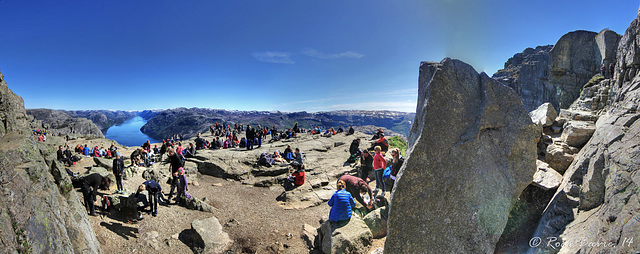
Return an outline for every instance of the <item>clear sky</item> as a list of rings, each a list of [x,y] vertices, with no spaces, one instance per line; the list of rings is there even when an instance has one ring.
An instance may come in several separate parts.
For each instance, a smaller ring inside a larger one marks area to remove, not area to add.
[[[553,44],[565,33],[576,30],[599,31],[607,27],[622,35],[637,13],[640,1],[542,0],[371,0],[365,1],[335,0],[224,0],[81,0],[0,0],[0,67],[10,88],[24,99],[26,108],[139,110],[184,107],[218,108],[244,110],[325,111],[344,109],[383,109],[415,112],[419,61],[439,61],[446,57],[458,58],[491,75],[510,57],[528,47]]]

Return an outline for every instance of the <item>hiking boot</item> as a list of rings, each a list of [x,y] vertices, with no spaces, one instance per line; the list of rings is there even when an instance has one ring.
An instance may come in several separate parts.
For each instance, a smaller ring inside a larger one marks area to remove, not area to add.
[[[157,217],[157,212],[153,212],[152,215],[153,217]]]

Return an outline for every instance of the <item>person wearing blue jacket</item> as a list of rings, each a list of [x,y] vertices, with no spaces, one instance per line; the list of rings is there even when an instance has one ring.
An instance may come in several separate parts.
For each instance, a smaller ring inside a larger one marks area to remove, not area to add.
[[[90,156],[91,152],[91,149],[85,144],[84,148],[83,149],[83,154],[87,156]]]
[[[345,225],[350,219],[352,215],[352,210],[356,205],[354,200],[350,193],[345,190],[346,184],[343,180],[339,180],[337,184],[337,190],[332,196],[328,203],[331,208],[329,216],[330,221],[339,225]]]

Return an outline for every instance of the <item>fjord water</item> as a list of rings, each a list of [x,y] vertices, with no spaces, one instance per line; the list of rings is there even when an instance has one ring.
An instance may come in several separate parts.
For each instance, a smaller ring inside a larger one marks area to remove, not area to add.
[[[140,131],[140,128],[147,122],[142,117],[138,116],[128,120],[121,124],[110,127],[105,134],[105,138],[117,141],[120,144],[127,146],[140,146],[149,139],[151,143],[157,143],[161,142],[150,137]]]

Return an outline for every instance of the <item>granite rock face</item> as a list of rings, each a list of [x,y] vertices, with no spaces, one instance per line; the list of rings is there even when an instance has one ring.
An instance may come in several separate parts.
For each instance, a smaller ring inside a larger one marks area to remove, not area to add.
[[[575,99],[579,97],[583,86],[596,74],[600,72],[600,67],[603,62],[608,67],[610,62],[615,62],[616,50],[620,35],[610,30],[605,30],[599,33],[584,31],[575,31],[566,34],[559,39],[554,46],[540,46],[533,49],[529,48],[522,52],[517,54],[506,62],[504,69],[497,71],[492,77],[513,88],[520,96],[526,109],[530,111],[548,101],[557,109],[568,109]]]
[[[25,134],[30,134],[29,124],[21,98],[10,91],[4,81],[4,76],[0,73],[0,117],[5,127],[0,129],[0,249],[8,253],[101,253],[100,245],[88,220],[85,208],[73,188],[72,184],[62,165],[55,160],[55,150],[44,143],[34,141]]]
[[[535,109],[543,103],[552,101],[552,92],[554,88],[547,82],[549,71],[548,67],[549,63],[549,53],[554,45],[548,45],[544,46],[539,46],[535,48],[527,48],[522,52],[515,55],[506,62],[503,69],[497,71],[492,77],[514,89],[522,99],[524,106],[527,111],[531,111]]]
[[[0,128],[0,136],[3,136],[9,132],[23,132],[28,130],[27,123],[28,118],[24,106],[24,102],[22,98],[14,93],[9,89],[2,73],[0,73],[0,119],[1,123],[4,128]]]
[[[640,64],[640,19],[636,18],[631,23],[618,45],[616,56],[616,65],[611,86],[612,94],[611,99],[605,106],[595,125],[595,131],[590,140],[586,143],[564,175],[562,183],[544,213],[534,235],[543,239],[556,239],[556,243],[562,244],[559,249],[546,248],[546,242],[535,248],[530,248],[529,253],[606,253],[614,251],[618,253],[632,253],[640,248],[637,237],[640,233],[640,226],[637,215],[640,208],[640,180],[637,173],[640,168],[640,146],[638,146],[640,134],[640,114],[637,109],[640,101],[640,78],[637,74]]]
[[[532,177],[536,170],[536,143],[541,134],[537,126],[533,124],[518,95],[510,88],[483,74],[479,74],[470,66],[460,61],[446,58],[441,62],[423,62],[420,67],[419,93],[416,117],[409,136],[409,146],[406,159],[396,181],[391,197],[385,253],[448,253],[453,250],[463,253],[492,253],[507,223],[509,212],[523,189],[532,182]]]

